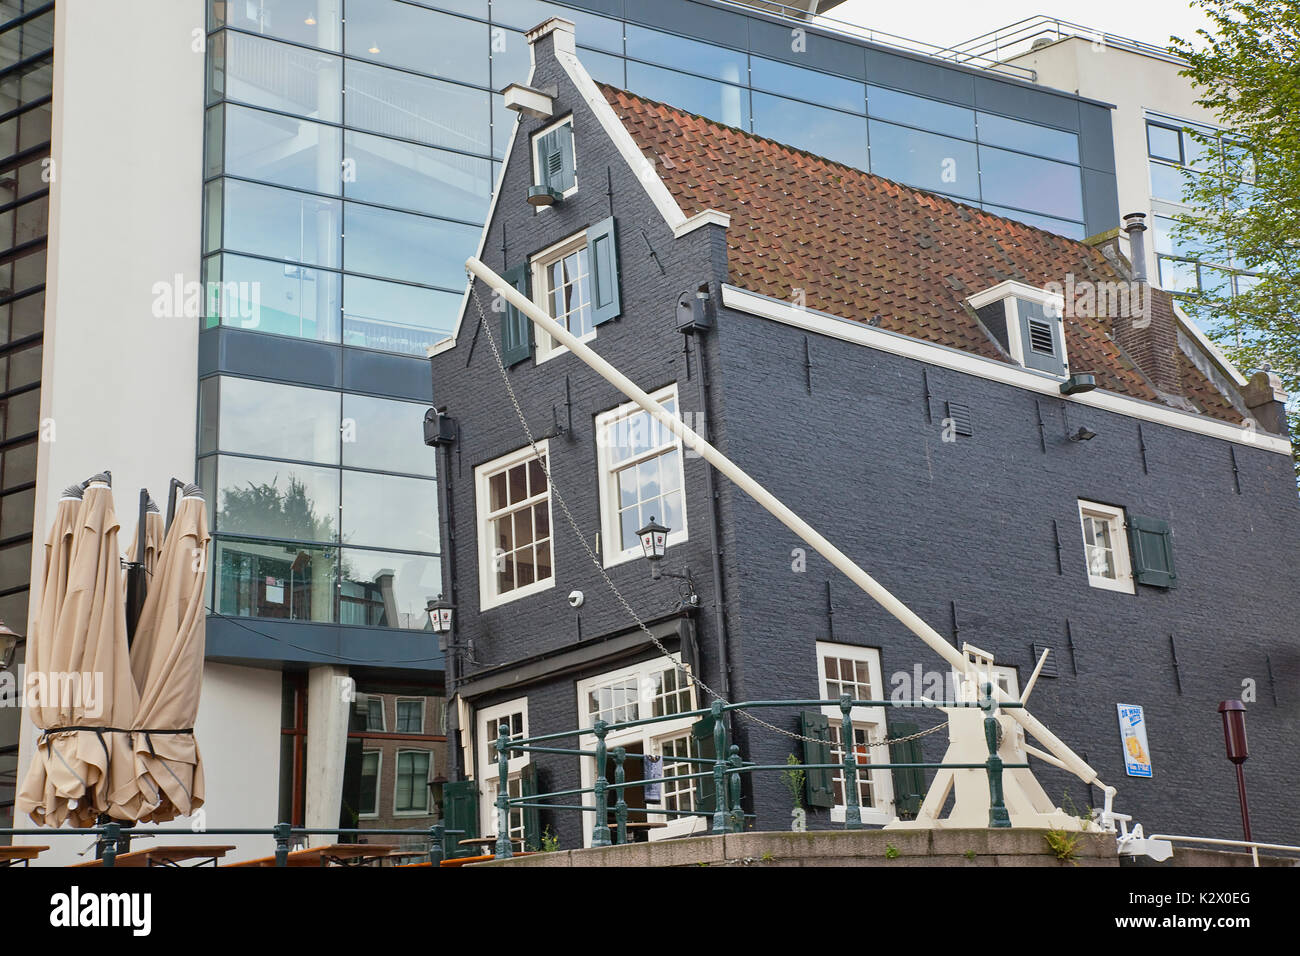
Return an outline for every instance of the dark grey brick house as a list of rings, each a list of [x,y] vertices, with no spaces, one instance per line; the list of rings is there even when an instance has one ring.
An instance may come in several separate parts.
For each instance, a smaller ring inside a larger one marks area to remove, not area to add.
[[[1296,843],[1300,798],[1290,780],[1297,763],[1300,646],[1288,599],[1300,589],[1300,515],[1280,396],[1264,372],[1247,381],[1121,256],[1118,232],[1081,243],[852,169],[593,82],[575,57],[571,25],[553,20],[532,32],[535,68],[528,88],[506,94],[522,111],[479,257],[735,460],[940,631],[995,654],[1007,687],[1018,694],[1045,647],[1052,652],[1033,693],[1032,711],[1120,791],[1115,807],[1157,830],[1231,837],[1239,831],[1233,775],[1223,756],[1218,701],[1243,696],[1248,702],[1256,839]],[[534,735],[708,705],[707,695],[677,679],[678,663],[729,699],[914,697],[947,676],[937,657],[756,504],[713,472],[568,351],[554,345],[479,282],[465,308],[455,336],[430,351],[434,398],[453,426],[441,469],[445,592],[458,607],[454,653],[462,787],[447,807],[462,822],[476,791],[480,832],[494,833],[495,726]],[[659,807],[691,811],[699,794],[671,777],[693,746],[688,719],[610,738],[633,754],[662,760]],[[569,756],[511,761],[512,792],[590,786],[591,770]],[[913,809],[918,781],[874,770],[859,782],[865,821],[881,824]],[[872,741],[939,720],[937,713],[863,708],[853,715],[858,752],[878,763],[887,757]],[[788,828],[791,798],[775,775],[756,775],[743,801],[758,829]],[[1126,776],[1116,704],[1142,705],[1148,727],[1150,778]],[[671,528],[665,570],[692,576],[694,603],[679,578],[652,579],[634,535],[651,514]],[[747,760],[782,764],[798,744],[740,720],[730,729]],[[564,846],[582,846],[592,815],[543,810],[539,821],[519,814],[511,829],[552,828]],[[1045,763],[1034,772],[1053,801],[1083,810],[1101,795]],[[555,484],[548,486],[501,379],[488,329]],[[601,569],[675,659],[665,660],[605,584]],[[831,805],[810,810],[810,826],[832,825],[844,812]],[[925,760],[942,758],[945,733],[922,738]],[[656,837],[690,831],[702,817],[683,817]],[[791,710],[772,719],[797,732],[802,716]],[[678,330],[684,313],[705,322],[690,335]],[[1141,261],[1140,225],[1131,233],[1132,259]]]

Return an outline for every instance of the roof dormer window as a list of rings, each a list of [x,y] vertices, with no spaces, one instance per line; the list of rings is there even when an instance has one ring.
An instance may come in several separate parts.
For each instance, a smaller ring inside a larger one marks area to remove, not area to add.
[[[528,202],[538,207],[549,205],[570,195],[577,188],[573,125],[571,115],[534,134],[532,142],[534,172],[533,185]]]
[[[1068,377],[1069,367],[1064,337],[1062,299],[1049,291],[1008,280],[966,299],[992,337],[1010,357],[1024,367],[1060,377]]]

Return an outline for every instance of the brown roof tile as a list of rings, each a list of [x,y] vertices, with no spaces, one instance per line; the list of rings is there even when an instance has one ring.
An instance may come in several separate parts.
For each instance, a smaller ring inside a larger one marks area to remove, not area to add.
[[[879,327],[1008,362],[963,302],[967,297],[1010,278],[1039,288],[1052,281],[1123,281],[1105,257],[1092,246],[870,174],[602,84],[602,91],[640,148],[654,159],[657,170],[687,217],[710,207],[731,215],[728,233],[730,281],[748,290],[787,301],[801,288],[809,308],[865,322],[879,315]],[[1109,319],[1073,314],[1065,319],[1065,335],[1072,369],[1095,372],[1099,387],[1154,402],[1158,395],[1109,337]],[[1181,373],[1203,408],[1218,418],[1235,411],[1193,366]]]

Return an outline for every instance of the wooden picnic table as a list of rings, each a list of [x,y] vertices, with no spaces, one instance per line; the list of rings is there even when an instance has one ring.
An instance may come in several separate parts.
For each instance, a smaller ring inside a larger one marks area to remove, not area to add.
[[[290,851],[286,863],[288,867],[320,867],[332,865],[355,866],[373,859],[380,859],[388,856],[399,847],[395,844],[332,844],[327,846],[311,847]],[[273,855],[226,865],[238,867],[275,867],[275,857]]]
[[[213,866],[217,866],[217,861],[236,848],[232,845],[180,845],[176,846],[158,846],[115,856],[114,867],[180,867],[184,862],[194,860],[200,861],[196,866],[210,861]],[[104,862],[101,858],[74,864],[79,867],[102,867]]]
[[[48,850],[49,846],[25,845],[15,845],[11,846],[0,846],[0,867],[9,867],[21,865],[25,867],[42,852]]]
[[[458,846],[473,846],[494,847],[497,840],[497,836],[488,836],[484,837],[469,838],[458,841]],[[522,846],[524,841],[520,838],[514,837],[510,837],[510,842],[516,846]]]

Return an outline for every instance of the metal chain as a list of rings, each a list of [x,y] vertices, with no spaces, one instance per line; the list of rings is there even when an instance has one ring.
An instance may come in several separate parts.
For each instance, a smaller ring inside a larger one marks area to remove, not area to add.
[[[549,461],[540,451],[515,393],[479,296],[473,274],[468,274],[471,285],[471,294],[479,315],[480,326],[485,332],[508,396],[530,446],[544,473],[554,498],[559,505],[575,536],[610,591],[622,607],[660,653],[671,661],[679,672],[713,699],[729,705],[730,703],[702,680],[672,659],[671,653],[651,631],[620,591],[589,544],[550,473]],[[828,741],[810,737],[784,729],[740,708],[732,711],[757,725],[793,740],[824,745]],[[945,721],[933,727],[905,737],[869,740],[869,747],[905,742],[928,735],[944,728],[949,722]]]

